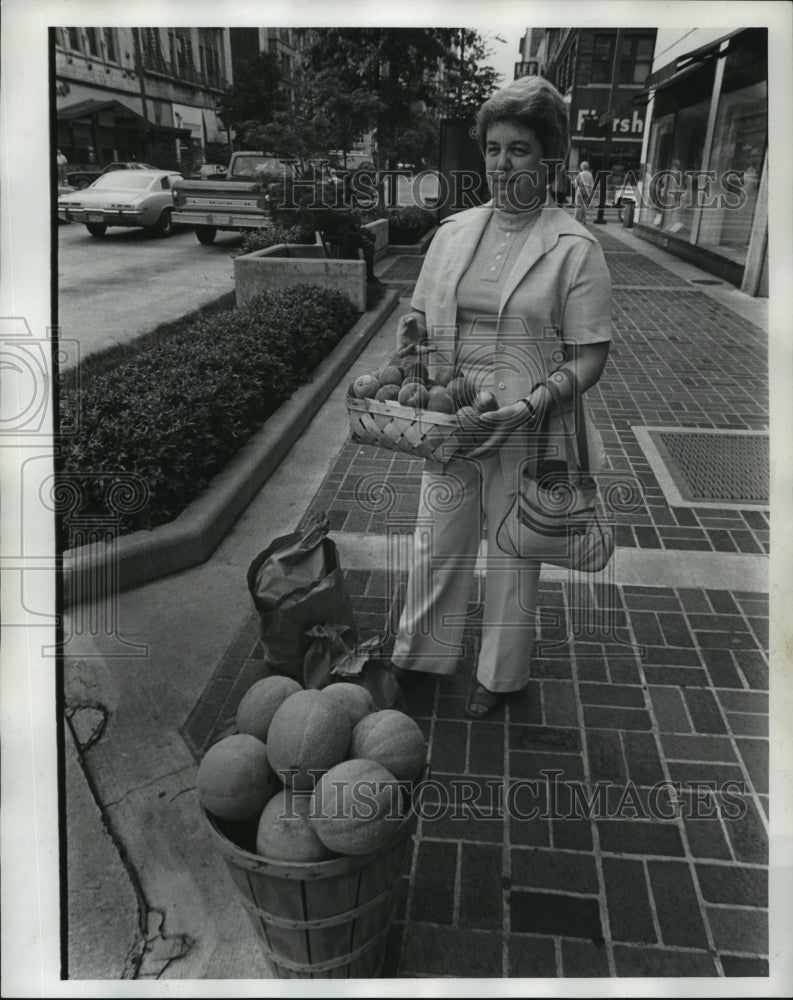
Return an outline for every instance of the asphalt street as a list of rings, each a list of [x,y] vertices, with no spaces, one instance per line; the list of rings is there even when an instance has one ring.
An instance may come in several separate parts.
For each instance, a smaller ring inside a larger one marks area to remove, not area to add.
[[[141,229],[111,228],[102,239],[93,238],[83,225],[72,223],[58,227],[58,322],[61,338],[79,342],[79,356],[83,358],[113,345],[130,341],[165,322],[174,321],[234,289],[232,252],[240,246],[241,236],[234,233],[219,233],[214,246],[199,245],[192,229],[184,228],[165,238],[159,238]],[[70,362],[77,361],[70,351]]]
[[[58,226],[57,243],[58,292],[57,319],[62,342],[75,342],[75,347],[66,350],[63,368],[69,368],[82,358],[118,344],[129,342],[163,323],[174,321],[234,289],[232,253],[241,246],[242,235],[219,231],[212,246],[198,244],[192,228],[180,227],[170,237],[160,238],[142,229],[110,228],[103,238],[92,237],[81,223]],[[413,185],[408,178],[400,176],[397,189],[397,205],[404,206],[416,204],[416,196],[429,197],[437,191],[430,176]]]

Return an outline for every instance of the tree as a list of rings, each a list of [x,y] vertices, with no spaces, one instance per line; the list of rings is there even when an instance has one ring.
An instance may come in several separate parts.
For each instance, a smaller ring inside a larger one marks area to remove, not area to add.
[[[332,28],[312,30],[308,35],[305,56],[306,72],[312,75],[327,72],[335,89],[348,92],[365,91],[379,100],[376,121],[379,166],[394,166],[400,158],[400,136],[415,128],[422,113],[419,105],[432,103],[435,95],[435,75],[445,51],[442,32],[438,29]]]
[[[313,109],[314,126],[318,137],[322,136],[327,152],[340,151],[342,159],[342,165],[346,170],[348,154],[360,136],[375,124],[382,109],[382,103],[379,97],[364,87],[345,88],[338,85],[331,70],[326,70],[314,75],[310,82],[310,99]]]
[[[220,98],[217,109],[223,116],[224,122],[235,131],[235,140],[239,138],[246,126],[253,122],[262,124],[270,121],[275,113],[284,106],[281,90],[282,75],[276,56],[268,51],[242,63],[231,89]]]
[[[434,144],[437,148],[438,115],[469,117],[498,85],[499,73],[483,64],[490,52],[487,43],[477,32],[467,29],[432,28],[408,29],[378,28],[333,28],[307,30],[305,34],[304,67],[308,76],[326,75],[330,91],[353,93],[363,91],[379,98],[376,126],[378,166],[395,167],[397,162],[411,162],[436,155],[430,132],[436,130]]]
[[[481,106],[495,91],[502,76],[484,61],[493,53],[486,41],[475,31],[461,28],[448,30],[448,46],[444,61],[444,74],[439,103],[439,107],[445,117],[470,119],[474,117]]]

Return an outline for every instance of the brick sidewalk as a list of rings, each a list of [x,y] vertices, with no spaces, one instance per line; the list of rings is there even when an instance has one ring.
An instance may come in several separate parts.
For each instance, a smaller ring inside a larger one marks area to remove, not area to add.
[[[462,712],[477,651],[476,606],[458,673],[452,678],[421,678],[407,691],[408,709],[428,737],[433,783],[423,801],[411,875],[403,880],[399,915],[389,945],[387,976],[462,976],[471,977],[767,975],[767,935],[768,699],[763,634],[767,624],[766,600],[757,593],[619,586],[608,594],[616,626],[615,635],[567,637],[576,620],[573,587],[546,583],[539,594],[543,624],[529,688],[488,721],[469,721]],[[216,734],[227,730],[246,687],[265,674],[253,616],[182,731],[198,757]],[[403,588],[382,570],[347,572],[357,622],[364,635],[382,634],[401,602]],[[574,818],[573,794],[591,803],[599,782],[606,798],[592,818]],[[470,804],[454,807],[454,788]],[[676,781],[681,791],[677,804],[668,791]],[[726,782],[737,782],[738,796],[730,798]]]
[[[479,601],[472,605],[459,670],[453,678],[420,677],[407,691],[408,707],[428,738],[433,783],[422,803],[411,874],[402,880],[399,913],[389,943],[386,977],[764,976],[768,974],[768,615],[766,594],[691,586],[665,586],[543,581],[540,593],[540,633],[529,687],[487,721],[470,722],[462,712],[478,647]],[[630,472],[643,484],[646,499],[638,511],[620,516],[618,545],[680,552],[761,553],[768,549],[768,518],[763,506],[671,504],[633,430],[634,425],[758,431],[766,428],[765,333],[607,233],[598,232],[614,279],[615,339],[607,371],[594,393],[593,416],[602,428],[612,469]],[[399,455],[347,443],[309,508],[328,510],[334,537],[408,530],[416,509],[421,463]],[[241,694],[264,670],[252,615],[184,724],[183,735],[196,756],[232,721]],[[345,572],[358,624],[363,635],[391,634],[406,582],[380,565]],[[594,603],[609,614],[609,628],[599,631],[582,611]],[[398,262],[384,279],[405,283],[416,268]],[[454,791],[468,802],[455,808]]]

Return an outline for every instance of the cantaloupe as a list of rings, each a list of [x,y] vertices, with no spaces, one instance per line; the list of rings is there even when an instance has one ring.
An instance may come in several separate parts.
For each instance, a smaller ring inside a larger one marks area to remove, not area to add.
[[[249,734],[266,743],[269,727],[276,710],[288,696],[301,690],[301,685],[292,678],[278,675],[265,678],[254,683],[244,695],[239,705],[236,716],[237,732]]]
[[[335,682],[322,689],[324,693],[334,699],[344,707],[349,717],[351,729],[355,727],[364,717],[377,710],[374,700],[366,688],[358,684],[347,682]]]
[[[425,764],[427,753],[426,741],[418,724],[405,713],[391,709],[385,709],[367,715],[353,728],[349,756],[373,760],[385,767],[399,780],[412,780],[416,778]]]
[[[224,820],[242,820],[261,812],[266,802],[278,790],[278,782],[269,762],[266,748],[263,742],[248,734],[235,734],[224,738],[209,748],[202,760],[197,773],[196,786],[199,800],[206,810]]]
[[[257,854],[271,860],[287,862],[316,862],[330,859],[334,854],[319,839],[309,817],[313,802],[312,792],[293,792],[283,788],[268,801],[262,812],[257,831],[256,848]]]
[[[268,731],[267,752],[273,769],[287,786],[297,789],[313,789],[317,775],[345,759],[350,742],[351,728],[348,713],[341,704],[320,690],[300,690],[286,698],[275,712]]]
[[[326,847],[335,852],[352,855],[366,854],[381,848],[396,831],[402,818],[399,786],[393,774],[373,760],[351,759],[338,764],[321,777],[314,790],[314,803],[309,818],[319,838]]]

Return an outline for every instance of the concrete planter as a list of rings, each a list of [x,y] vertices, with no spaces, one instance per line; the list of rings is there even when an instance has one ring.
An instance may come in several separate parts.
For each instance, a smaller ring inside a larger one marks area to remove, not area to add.
[[[348,296],[359,311],[363,313],[366,309],[366,285],[365,262],[360,260],[327,259],[322,246],[318,244],[280,244],[234,258],[234,270],[237,306],[241,307],[252,297],[263,292],[304,283],[319,285],[339,291]]]

